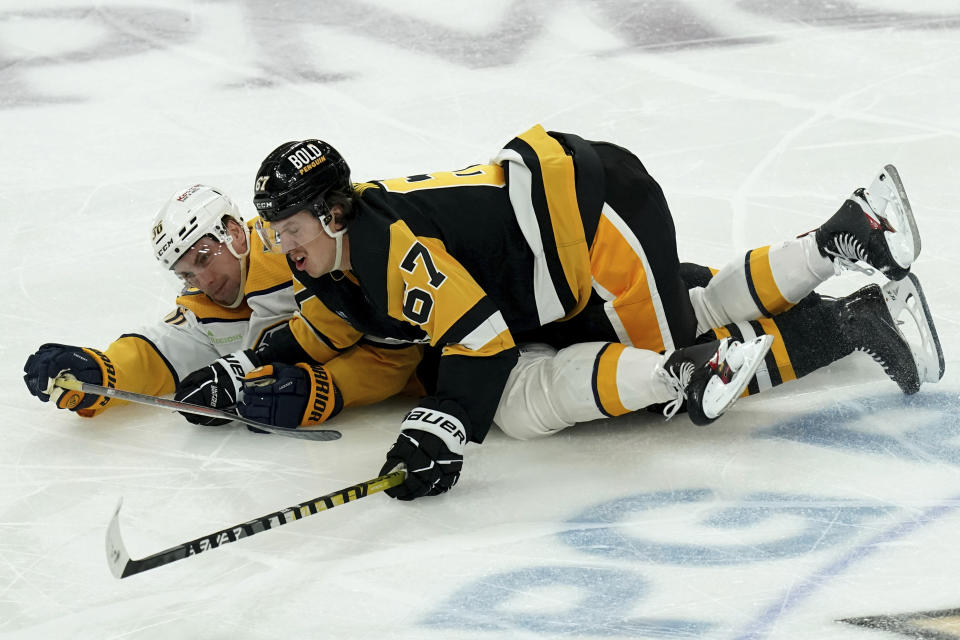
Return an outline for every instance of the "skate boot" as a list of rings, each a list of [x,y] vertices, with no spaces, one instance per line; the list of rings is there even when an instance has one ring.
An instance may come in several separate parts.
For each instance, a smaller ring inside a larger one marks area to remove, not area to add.
[[[657,374],[665,379],[676,398],[665,406],[663,413],[668,420],[676,414],[685,400],[689,417],[694,424],[702,426],[711,423],[729,408],[740,396],[761,364],[773,341],[773,336],[765,335],[746,342],[735,342],[727,338],[672,351]]]
[[[886,165],[868,188],[858,188],[853,193],[827,222],[814,232],[820,254],[832,259],[836,266],[863,271],[870,274],[874,271],[854,264],[858,261],[880,271],[892,280],[902,280],[921,250],[921,243],[912,210],[898,173],[893,165]]]
[[[905,394],[913,394],[919,390],[921,379],[916,360],[908,342],[898,328],[889,310],[882,290],[877,284],[870,284],[847,296],[836,300],[840,339],[846,352],[861,351],[871,356],[891,379],[896,382]]]
[[[944,376],[945,363],[942,349],[936,328],[919,280],[915,274],[911,273],[904,280],[888,282],[882,289],[886,304],[896,327],[909,344],[918,368],[918,372],[921,382],[936,383]]]

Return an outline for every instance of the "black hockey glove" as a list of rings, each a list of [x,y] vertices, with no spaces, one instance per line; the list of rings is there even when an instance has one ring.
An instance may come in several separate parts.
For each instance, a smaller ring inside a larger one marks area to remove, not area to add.
[[[52,385],[54,379],[62,375],[71,375],[81,382],[116,388],[115,369],[107,356],[98,350],[58,344],[49,343],[41,346],[38,351],[30,356],[24,366],[24,380],[30,393],[45,402],[53,398],[58,408],[74,411],[105,405],[110,399],[77,391],[66,390]]]
[[[175,400],[182,402],[229,411],[233,411],[238,401],[238,397],[245,374],[257,367],[255,354],[251,349],[232,353],[222,357],[210,365],[194,371],[182,380],[175,394]],[[226,425],[230,420],[180,412],[190,423],[201,425]]]
[[[379,475],[385,475],[402,466],[408,471],[404,483],[386,490],[387,495],[402,500],[411,500],[427,495],[438,495],[451,489],[458,481],[463,463],[463,452],[467,439],[466,420],[435,408],[437,401],[427,397],[420,406],[411,411],[401,423],[402,430],[388,455]],[[463,410],[454,402],[444,401],[440,406],[461,415]]]
[[[238,407],[239,413],[244,417],[271,425],[289,427],[320,424],[338,413],[342,407],[341,397],[326,368],[321,365],[309,365],[304,363],[289,365],[276,363],[255,369],[247,374],[243,384],[243,398]]]

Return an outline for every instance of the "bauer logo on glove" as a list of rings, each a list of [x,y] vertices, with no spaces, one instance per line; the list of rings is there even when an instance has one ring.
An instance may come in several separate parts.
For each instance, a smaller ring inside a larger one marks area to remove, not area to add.
[[[416,428],[441,435],[447,434],[453,438],[454,442],[459,444],[460,453],[467,441],[465,429],[459,420],[443,412],[417,407],[406,415],[403,422],[404,428]],[[451,446],[456,448],[455,444]],[[439,432],[435,429],[442,430]]]

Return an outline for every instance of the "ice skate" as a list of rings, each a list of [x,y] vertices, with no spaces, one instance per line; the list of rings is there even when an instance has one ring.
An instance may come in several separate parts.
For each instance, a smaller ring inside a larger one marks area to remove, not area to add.
[[[837,266],[873,273],[871,269],[856,265],[858,261],[880,271],[892,280],[902,280],[921,250],[921,242],[911,207],[898,173],[893,165],[886,165],[868,188],[858,188],[826,223],[816,230],[816,241],[821,254],[832,259]]]
[[[888,282],[882,289],[886,305],[897,329],[909,344],[918,368],[918,375],[921,382],[936,383],[944,376],[945,363],[942,349],[936,328],[921,286],[918,277],[911,273],[904,280]]]
[[[841,339],[851,351],[861,351],[871,356],[891,379],[896,382],[906,395],[918,392],[921,381],[920,369],[911,347],[899,329],[889,309],[882,289],[877,284],[870,284],[847,296],[836,300]]]
[[[663,413],[669,420],[677,413],[685,399],[690,420],[697,425],[707,425],[724,413],[741,395],[763,360],[773,341],[773,336],[765,335],[746,342],[734,342],[729,338],[684,348],[672,352],[658,372],[666,381],[677,397],[665,407]]]

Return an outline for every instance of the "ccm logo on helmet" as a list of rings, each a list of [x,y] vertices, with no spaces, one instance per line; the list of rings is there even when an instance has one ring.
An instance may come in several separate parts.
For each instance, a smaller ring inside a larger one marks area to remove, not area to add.
[[[300,175],[302,175],[318,165],[325,162],[326,158],[318,147],[312,143],[308,143],[303,147],[297,150],[294,154],[287,156],[288,161],[299,171]]]
[[[174,238],[167,236],[166,237],[163,231],[163,225],[161,221],[152,229],[152,239],[155,244],[163,244],[156,250],[156,255],[158,258],[164,254],[174,243]]]

